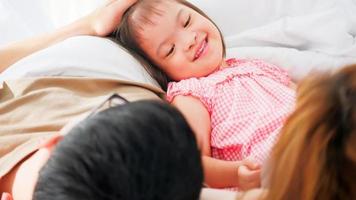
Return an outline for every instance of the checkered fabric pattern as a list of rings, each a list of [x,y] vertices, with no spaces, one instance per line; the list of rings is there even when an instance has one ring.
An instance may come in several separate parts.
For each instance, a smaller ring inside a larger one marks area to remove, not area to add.
[[[224,160],[238,160],[251,159],[260,164],[264,164],[279,134],[285,120],[294,107],[295,97],[295,91],[288,87],[291,80],[287,72],[274,65],[265,62],[260,60],[251,60],[227,59],[228,66],[220,69],[207,77],[193,78],[188,79],[177,82],[172,82],[168,84],[167,100],[171,102],[176,95],[191,95],[200,99],[207,109],[210,114],[211,120],[211,143],[212,157]]]

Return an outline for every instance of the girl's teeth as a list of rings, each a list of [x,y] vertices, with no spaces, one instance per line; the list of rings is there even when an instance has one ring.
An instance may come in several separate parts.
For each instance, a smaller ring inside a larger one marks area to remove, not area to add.
[[[195,57],[196,58],[198,58],[204,49],[206,44],[206,43],[204,40],[202,45],[198,51]]]

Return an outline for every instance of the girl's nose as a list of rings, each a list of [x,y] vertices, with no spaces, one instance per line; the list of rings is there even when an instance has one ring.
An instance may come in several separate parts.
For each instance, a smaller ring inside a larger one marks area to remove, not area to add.
[[[188,31],[184,31],[184,33],[182,33],[180,37],[181,37],[184,46],[183,47],[185,51],[190,51],[188,50],[194,49],[195,44],[196,46],[197,40],[197,34],[196,32]]]

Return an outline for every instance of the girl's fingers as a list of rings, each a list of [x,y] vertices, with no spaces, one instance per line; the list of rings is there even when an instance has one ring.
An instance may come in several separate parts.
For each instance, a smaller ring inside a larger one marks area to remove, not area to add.
[[[255,170],[253,171],[249,171],[246,177],[247,182],[248,181],[252,181],[257,180],[259,181],[260,179],[261,171],[259,170]]]
[[[239,172],[239,188],[242,190],[246,190],[260,187],[260,170],[251,171],[245,166],[241,166]]]
[[[243,185],[245,186],[244,187],[240,189],[245,190],[249,190],[255,188],[259,188],[260,187],[260,183],[256,181],[257,182],[249,182]]]
[[[242,176],[240,177],[247,181],[258,180],[260,179],[260,175],[261,171],[260,169],[256,170],[252,170],[247,167],[248,166],[243,165],[238,168],[238,176]]]
[[[1,200],[13,200],[11,195],[8,193],[2,193],[1,198]]]
[[[260,165],[255,162],[254,162],[250,160],[247,159],[242,162],[244,166],[245,164],[249,169],[254,170],[261,168],[260,167]]]

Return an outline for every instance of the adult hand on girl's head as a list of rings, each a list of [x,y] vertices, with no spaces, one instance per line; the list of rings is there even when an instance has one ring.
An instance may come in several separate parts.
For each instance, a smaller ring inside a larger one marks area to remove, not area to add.
[[[121,21],[122,16],[125,11],[138,0],[110,0],[103,6],[98,8],[90,14],[84,18],[85,21],[91,31],[91,34],[95,36],[107,36],[117,28]]]
[[[70,37],[82,35],[105,36],[109,34],[115,30],[121,21],[122,15],[133,4],[138,0],[111,0],[104,6],[100,7],[88,15],[79,19],[74,22],[48,33],[42,35],[6,45],[0,48],[0,55],[1,59],[0,66],[0,73],[19,60],[35,52],[43,49]]]
[[[242,190],[244,191],[247,190],[260,187],[261,183],[261,179],[260,177],[261,173],[261,169],[259,165],[255,163],[248,160],[244,160],[238,168],[238,187]]]

